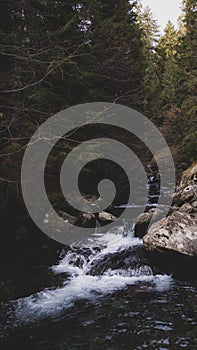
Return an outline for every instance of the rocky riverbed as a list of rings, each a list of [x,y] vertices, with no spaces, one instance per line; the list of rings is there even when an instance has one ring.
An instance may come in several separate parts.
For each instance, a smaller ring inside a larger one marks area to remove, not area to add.
[[[197,256],[197,163],[194,163],[189,169],[184,172],[179,185],[177,186],[176,191],[173,196],[173,205],[166,218],[159,219],[161,212],[159,209],[152,209],[147,212],[142,214],[138,217],[135,229],[135,234],[138,236],[143,237],[144,246],[149,250],[153,251],[168,252],[170,251],[193,257]],[[153,218],[155,221],[148,230],[149,221]]]

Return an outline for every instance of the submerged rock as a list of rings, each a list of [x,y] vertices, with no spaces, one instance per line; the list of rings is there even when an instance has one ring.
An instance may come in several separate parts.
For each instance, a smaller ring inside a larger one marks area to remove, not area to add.
[[[155,271],[154,272],[154,267],[151,266],[149,262],[149,254],[142,245],[138,245],[112,253],[108,253],[107,255],[101,255],[99,259],[94,260],[89,267],[89,271],[88,274],[93,275],[99,275],[112,272],[115,270],[120,270],[120,274],[124,273],[125,270],[126,275],[137,276],[144,274],[145,275],[153,275]]]

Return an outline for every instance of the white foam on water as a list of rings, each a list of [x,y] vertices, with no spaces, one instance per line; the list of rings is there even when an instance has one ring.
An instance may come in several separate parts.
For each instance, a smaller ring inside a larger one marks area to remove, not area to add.
[[[89,257],[89,263],[84,255],[71,252],[68,252],[64,258],[56,265],[52,267],[53,272],[57,274],[60,273],[74,273],[81,274],[87,273],[92,262],[93,261],[99,260],[106,255],[110,253],[115,253],[123,249],[130,248],[133,246],[142,245],[142,240],[138,238],[134,237],[132,231],[129,231],[126,236],[122,230],[122,226],[116,229],[116,233],[109,232],[105,234],[100,234],[100,236],[95,238],[94,240],[90,241],[89,246],[86,246],[86,248],[90,248],[91,251],[92,249],[92,253]],[[75,260],[80,259],[83,264],[83,268],[81,269],[72,265]],[[95,251],[94,247],[100,248],[100,251]]]
[[[158,291],[163,291],[170,288],[172,281],[172,277],[165,275],[151,275],[150,269],[143,269],[135,275],[135,271],[131,269],[124,270],[118,269],[115,270],[109,269],[99,276],[93,276],[88,274],[92,262],[96,262],[110,253],[114,253],[123,249],[142,244],[140,239],[134,237],[130,231],[127,236],[120,233],[117,229],[118,234],[109,232],[94,239],[94,246],[101,248],[96,250],[91,243],[89,247],[91,253],[87,256],[76,251],[70,251],[66,253],[65,257],[60,260],[58,264],[52,267],[53,272],[57,274],[67,273],[67,277],[62,287],[54,289],[46,289],[34,295],[17,300],[16,314],[20,321],[31,321],[40,317],[52,316],[57,314],[66,308],[73,306],[76,301],[86,299],[93,301],[101,296],[120,290],[128,286],[137,284],[143,282],[152,289]]]
[[[142,282],[147,283],[147,289],[150,285],[151,290],[162,291],[169,289],[171,282],[171,277],[166,275],[146,276],[137,276],[139,277],[122,275],[115,270],[114,273],[105,274],[101,276],[80,275],[73,278],[64,287],[51,290],[46,289],[36,295],[18,300],[17,307],[17,314],[20,319],[24,321],[30,321],[42,317],[57,315],[61,311],[74,305],[77,300],[83,300],[87,299],[93,301],[97,298],[124,288]]]

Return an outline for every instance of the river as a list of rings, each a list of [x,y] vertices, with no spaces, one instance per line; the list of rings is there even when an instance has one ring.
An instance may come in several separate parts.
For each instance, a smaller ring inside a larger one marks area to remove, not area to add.
[[[92,350],[175,349],[197,349],[197,336],[196,332],[197,320],[197,282],[175,279],[172,275],[156,270],[151,264],[143,247],[141,239],[134,237],[133,226],[127,223],[104,235],[100,226],[96,228],[95,235],[88,246],[80,248],[71,247],[62,251],[54,265],[41,265],[36,263],[32,266],[17,264],[14,269],[4,264],[0,271],[1,288],[0,293],[0,336],[1,350]]]
[[[154,275],[150,267],[141,261],[128,269],[127,258],[123,253],[132,247],[140,247],[142,243],[138,238],[134,238],[131,231],[124,235],[121,229],[115,233],[104,235],[105,239],[98,234],[96,248],[82,249],[78,251],[73,248],[63,254],[54,266],[35,266],[31,269],[25,268],[13,271],[7,270],[1,271],[1,314],[0,318],[1,328],[0,337],[2,344],[1,349],[22,349],[43,350],[55,349],[59,350],[98,349],[177,349],[181,348],[196,349],[196,298],[197,284],[193,282],[176,281],[172,276],[163,274]],[[118,268],[107,266],[100,271],[99,261],[104,261],[118,252],[125,257],[117,261]],[[98,268],[91,269],[98,265]]]

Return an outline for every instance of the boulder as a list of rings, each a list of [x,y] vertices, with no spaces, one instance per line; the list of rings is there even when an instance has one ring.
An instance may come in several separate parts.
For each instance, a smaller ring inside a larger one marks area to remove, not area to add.
[[[180,208],[179,211],[180,212],[185,213],[189,213],[190,214],[194,212],[194,209],[192,205],[188,203],[183,204]]]
[[[137,245],[129,248],[123,249],[113,253],[109,253],[105,255],[100,254],[100,258],[94,259],[89,265],[89,270],[88,274],[95,276],[100,275],[106,272],[110,273],[111,271],[113,274],[113,270],[119,270],[119,273],[128,276],[128,274],[131,276],[138,276],[141,274],[150,275],[154,275],[154,267],[151,266],[149,262],[150,260],[150,253],[146,251],[142,245]]]
[[[189,185],[185,187],[181,188],[179,188],[177,192],[174,194],[173,199],[173,203],[179,206],[187,202],[192,203],[197,200],[197,185],[193,184],[195,185]]]
[[[106,222],[113,222],[117,220],[117,218],[113,215],[110,213],[102,211],[103,212],[100,212],[98,217],[99,219],[99,221]]]
[[[135,226],[135,236],[141,238],[146,234],[151,220],[152,218],[154,221],[158,221],[160,218],[163,212],[163,211],[157,208],[151,208],[148,212],[142,213],[137,217],[137,220]]]
[[[76,216],[72,216],[69,214],[65,212],[61,211],[59,211],[60,216],[63,218],[66,223],[69,223],[73,225],[77,225],[83,227],[95,227],[96,222],[96,218],[99,222],[114,222],[117,218],[113,215],[107,212],[103,211],[98,214],[98,218],[94,213],[88,213],[90,212],[84,213],[80,213],[80,214]]]
[[[197,256],[197,214],[191,212],[191,207],[188,207],[189,211],[190,212],[181,210],[172,212],[172,214],[165,218],[153,224],[150,228],[148,232],[143,238],[143,242],[145,247],[150,250],[169,250],[173,251],[190,256]]]
[[[150,250],[164,252],[168,254],[169,251],[188,256],[197,256],[197,162],[183,173],[181,181],[173,197],[173,205],[168,216],[154,223],[143,238],[143,241],[146,248]]]
[[[197,163],[194,163],[192,166],[183,173],[180,183],[176,190],[176,192],[173,197],[173,203],[179,206],[179,207],[184,203],[188,202],[191,204],[196,201],[197,201]]]
[[[189,168],[185,171],[184,171],[181,179],[180,186],[181,188],[186,187],[189,185],[192,185],[197,184],[197,162],[195,163]]]
[[[138,237],[142,238],[146,233],[150,222],[152,218],[153,214],[148,212],[144,212],[146,213],[141,213],[137,218],[137,220],[135,226],[135,236]]]

